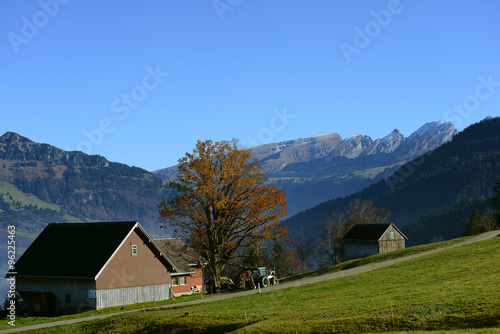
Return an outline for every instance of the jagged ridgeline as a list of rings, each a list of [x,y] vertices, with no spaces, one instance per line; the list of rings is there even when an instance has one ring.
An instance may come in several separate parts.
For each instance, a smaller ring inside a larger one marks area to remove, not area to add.
[[[364,188],[397,170],[402,164],[427,152],[450,140],[458,132],[450,122],[439,121],[428,123],[422,126],[407,138],[397,129],[381,139],[376,139],[358,134],[342,139],[340,135],[331,133],[281,142],[260,145],[248,148],[251,153],[264,168],[267,178],[266,183],[286,192],[290,216],[330,199],[351,194]],[[168,180],[174,179],[176,175],[176,166],[153,172],[159,176]]]
[[[100,221],[111,220],[138,220],[147,227],[153,229],[158,215],[158,203],[169,196],[169,189],[164,187],[161,179],[143,169],[109,161],[99,155],[88,155],[77,151],[68,152],[47,144],[36,143],[15,133],[9,132],[0,137],[0,207],[2,224],[14,224],[28,231],[37,231],[50,222],[85,221],[96,220]]]
[[[478,205],[478,209],[482,209],[493,195],[493,186],[500,175],[500,117],[484,120],[470,126],[453,137],[451,141],[404,165],[392,175],[362,190],[344,198],[333,199],[296,215],[286,221],[290,230],[300,231],[300,226],[312,235],[316,234],[314,226],[332,212],[342,212],[348,202],[355,198],[373,201],[376,207],[385,207],[393,212],[394,222],[406,233],[410,240],[414,234],[419,243],[430,242],[433,236],[444,240],[464,235],[464,221],[472,212],[474,205]],[[405,225],[429,214],[413,224]],[[436,224],[435,229],[430,225]],[[418,234],[429,234],[423,236]]]

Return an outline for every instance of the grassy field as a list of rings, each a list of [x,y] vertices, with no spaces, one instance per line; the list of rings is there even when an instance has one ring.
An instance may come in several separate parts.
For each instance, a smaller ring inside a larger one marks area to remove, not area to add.
[[[0,194],[4,194],[4,201],[12,205],[14,201],[18,201],[22,203],[22,205],[30,205],[37,206],[41,208],[48,208],[59,212],[61,209],[60,205],[49,204],[41,200],[37,197],[33,195],[26,194],[17,189],[15,185],[5,182],[0,182]],[[9,196],[12,196],[12,200],[11,200]]]
[[[34,317],[24,318],[22,317],[16,318],[16,327],[33,325],[80,318],[102,315],[121,312],[120,306],[103,309],[61,316],[41,317]],[[189,295],[178,297],[174,299],[152,302],[148,302],[128,305],[124,306],[124,311],[138,310],[149,309],[154,307],[158,307],[180,303],[193,300],[200,299],[199,293],[195,295]],[[9,329],[13,328],[8,323],[9,319],[5,318],[0,319],[0,330]],[[210,296],[204,294],[203,298],[210,298]]]
[[[462,246],[361,274],[309,285],[301,285],[297,287],[186,307],[124,314],[106,319],[40,330],[36,333],[224,333],[228,332],[243,333],[296,332],[300,333],[321,332],[375,332],[428,331],[464,333],[500,333],[500,268],[498,258],[500,251],[500,237],[489,240]]]
[[[366,265],[373,263],[377,263],[410,255],[417,254],[436,249],[451,246],[471,238],[472,237],[462,237],[464,238],[459,238],[442,242],[423,245],[411,247],[387,253],[379,254],[343,262],[339,264],[318,270],[305,273],[284,278],[280,280],[283,283],[319,276],[353,268]]]
[[[31,194],[26,194],[19,190],[17,188],[15,185],[5,182],[0,182],[0,195],[2,195],[5,202],[11,204],[13,211],[17,208],[13,205],[14,201],[18,201],[24,206],[32,205],[37,206],[42,209],[51,209],[60,212],[61,210],[61,206],[56,204],[47,203],[41,200],[37,197]],[[78,221],[78,218],[67,214],[63,216],[70,221]],[[12,197],[12,199],[9,198]]]

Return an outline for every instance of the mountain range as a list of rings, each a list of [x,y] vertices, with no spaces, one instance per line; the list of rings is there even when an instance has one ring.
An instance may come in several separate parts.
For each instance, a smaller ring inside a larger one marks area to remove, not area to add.
[[[267,183],[285,191],[289,205],[289,216],[328,200],[337,197],[345,196],[362,189],[374,182],[389,175],[406,162],[442,145],[452,139],[458,132],[450,122],[439,121],[428,123],[422,126],[407,138],[397,129],[381,139],[374,140],[369,136],[357,134],[344,139],[337,133],[331,133],[314,136],[307,138],[255,146],[248,149],[264,168],[267,178]],[[177,166],[166,168],[152,172],[164,180],[173,180],[177,174]]]
[[[383,138],[374,140],[367,136],[356,135],[343,139],[338,134],[330,133],[307,138],[256,146],[249,149],[263,167],[267,175],[267,183],[285,190],[288,199],[290,216],[285,222],[292,233],[302,230],[313,237],[317,233],[314,226],[332,212],[341,212],[349,201],[356,198],[373,201],[376,206],[385,207],[392,211],[395,222],[409,238],[408,245],[430,242],[435,237],[445,239],[463,235],[465,220],[475,208],[482,210],[488,206],[493,184],[500,173],[500,118],[493,118],[473,125],[459,133],[449,122],[432,122],[424,125],[407,138],[396,129]],[[152,233],[158,232],[158,203],[174,194],[163,179],[172,179],[176,173],[176,166],[152,173],[140,168],[109,161],[101,156],[62,150],[48,144],[36,143],[14,132],[6,132],[0,139],[0,228],[6,230],[7,225],[15,225],[17,253],[21,253],[47,224],[53,222],[138,220]],[[6,234],[0,234],[0,243],[6,244]],[[5,269],[7,262],[4,254],[0,268]],[[6,289],[5,284],[0,284],[0,291]]]
[[[172,195],[172,190],[157,176],[174,175],[176,167],[151,173],[143,169],[109,161],[102,156],[85,154],[77,151],[66,151],[47,144],[33,142],[27,138],[12,132],[8,132],[0,137],[0,221],[2,225],[15,223],[22,229],[33,232],[40,231],[49,222],[54,222],[139,219],[144,226],[153,231],[157,229],[158,203]],[[382,139],[373,140],[367,136],[356,135],[343,139],[336,133],[253,147],[250,151],[264,167],[268,177],[267,182],[282,189],[287,193],[290,215],[329,199],[350,194],[363,188],[395,169],[409,159],[438,146],[452,138],[457,131],[450,122],[433,122],[425,125],[406,139],[397,129]]]
[[[0,139],[0,222],[5,225],[14,223],[20,228],[29,231],[39,231],[49,222],[125,220],[131,218],[141,220],[142,224],[152,229],[156,226],[158,211],[157,206],[160,201],[168,196],[168,189],[164,187],[161,179],[143,169],[109,161],[103,157],[96,155],[89,155],[76,151],[68,152],[47,144],[36,143],[16,133],[6,132]]]
[[[320,223],[322,219],[334,212],[341,213],[349,202],[354,199],[372,201],[376,207],[389,209],[393,214],[393,220],[409,238],[409,245],[429,242],[434,238],[448,239],[465,235],[465,221],[475,208],[483,210],[489,205],[489,200],[493,195],[493,186],[500,175],[500,117],[484,120],[470,126],[454,136],[452,140],[425,154],[402,165],[396,172],[360,191],[347,196],[329,200],[289,218],[286,223],[290,231],[297,233],[300,229],[311,235],[316,235],[315,225]]]

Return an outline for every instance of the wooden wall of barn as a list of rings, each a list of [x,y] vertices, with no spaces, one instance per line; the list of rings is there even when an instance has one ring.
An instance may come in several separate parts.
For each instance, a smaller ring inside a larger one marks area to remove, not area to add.
[[[168,284],[172,283],[170,274],[160,258],[151,249],[151,242],[139,234],[134,230],[117,250],[110,260],[96,277],[97,290],[111,290],[131,287]],[[132,253],[132,245],[135,246],[135,254]]]
[[[18,290],[32,312],[44,314],[63,314],[76,313],[96,308],[96,298],[89,298],[89,290],[96,290],[96,282],[92,279],[37,278],[26,278],[18,277],[16,281]]]
[[[379,240],[379,248],[378,252],[381,253],[389,252],[405,248],[405,238],[401,235],[399,231],[392,226],[390,226],[384,233]]]
[[[98,290],[96,292],[97,309],[109,307],[125,305],[137,303],[163,300],[170,299],[170,284],[162,284],[160,285],[151,285],[120,288],[116,289]]]
[[[344,259],[345,261],[353,259],[365,257],[371,255],[378,253],[379,247],[376,242],[368,243],[361,243],[363,242],[356,243],[352,243],[344,242]]]

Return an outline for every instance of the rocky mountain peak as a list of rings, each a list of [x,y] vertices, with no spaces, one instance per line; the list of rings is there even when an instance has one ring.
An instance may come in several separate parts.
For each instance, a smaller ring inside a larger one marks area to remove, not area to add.
[[[5,134],[0,137],[0,144],[8,145],[12,145],[18,143],[33,143],[31,140],[18,134],[14,132],[6,132]]]
[[[336,133],[327,133],[299,139],[260,145],[249,148],[249,150],[254,157],[258,160],[263,160],[268,161],[267,164],[271,169],[279,170],[285,167],[290,163],[309,161],[323,157],[329,154],[342,140],[341,136]]]
[[[401,161],[417,157],[449,141],[458,132],[450,122],[438,121],[425,124],[407,138],[398,129],[394,129],[390,134],[380,139],[373,140],[369,135],[355,134],[342,140],[339,134],[333,133],[318,135],[307,138],[256,146],[250,149],[255,158],[261,163],[268,172],[278,172],[286,167],[296,163],[319,161],[324,158],[328,160],[337,157],[344,157],[350,159],[356,159],[366,156],[379,155],[382,160],[385,155],[391,154],[390,160]]]
[[[451,140],[458,132],[458,131],[451,122],[439,121],[426,123],[413,133],[402,143],[398,149],[398,152],[406,159],[413,159],[429,151],[434,149]]]
[[[97,155],[90,155],[80,152],[69,152],[47,144],[42,144],[34,142],[29,139],[14,132],[7,132],[0,137],[0,159],[16,161],[32,161],[49,162],[58,165],[62,165],[75,166],[82,165],[100,167],[106,167],[110,164],[105,158]]]

